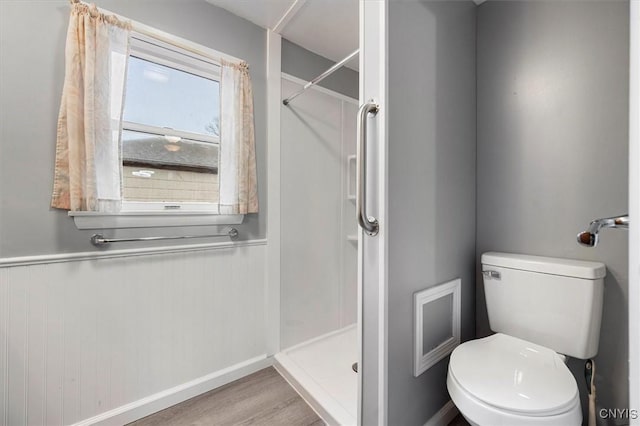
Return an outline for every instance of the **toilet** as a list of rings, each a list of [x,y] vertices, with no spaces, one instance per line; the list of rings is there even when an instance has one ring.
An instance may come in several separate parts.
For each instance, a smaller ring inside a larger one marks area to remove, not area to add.
[[[581,425],[582,415],[577,382],[566,365],[567,356],[587,360],[597,354],[602,311],[604,278],[607,271],[603,263],[505,253],[489,252],[481,255],[482,271],[490,327],[496,334],[460,344],[451,354],[446,385],[452,400],[469,424],[478,426]]]

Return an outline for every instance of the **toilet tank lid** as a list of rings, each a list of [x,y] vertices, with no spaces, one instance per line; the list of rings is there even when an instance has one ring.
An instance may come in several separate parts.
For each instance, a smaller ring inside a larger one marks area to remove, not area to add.
[[[489,252],[482,254],[481,261],[483,266],[494,266],[555,275],[566,276],[585,279],[598,279],[606,276],[606,267],[604,263],[569,259],[546,257],[510,253]]]

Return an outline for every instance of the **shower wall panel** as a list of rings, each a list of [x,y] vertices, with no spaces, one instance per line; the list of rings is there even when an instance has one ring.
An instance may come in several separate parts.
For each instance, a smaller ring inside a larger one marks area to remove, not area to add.
[[[354,323],[356,319],[356,265],[357,243],[352,240],[356,233],[354,200],[348,198],[348,168],[356,165],[347,158],[355,152],[355,120],[357,104],[330,92],[312,89],[296,99],[287,107],[282,107],[281,124],[281,219],[282,223],[281,288],[281,347],[285,348]],[[300,89],[300,85],[284,78],[282,84],[284,97]]]

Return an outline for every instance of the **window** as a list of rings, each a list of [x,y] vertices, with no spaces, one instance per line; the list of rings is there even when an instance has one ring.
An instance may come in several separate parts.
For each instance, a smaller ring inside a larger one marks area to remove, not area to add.
[[[217,212],[219,197],[220,99],[219,66],[209,60],[155,40],[136,35],[132,36],[126,81],[121,138],[122,144],[122,211],[149,211],[180,210]]]
[[[56,138],[56,156],[51,207],[69,211],[79,229],[231,224],[241,223],[245,214],[258,213],[258,197],[253,116],[253,99],[248,64],[244,61],[124,18],[105,14],[82,3],[74,3],[67,33],[67,56],[77,57],[78,61],[67,61]],[[88,30],[97,37],[79,37]]]

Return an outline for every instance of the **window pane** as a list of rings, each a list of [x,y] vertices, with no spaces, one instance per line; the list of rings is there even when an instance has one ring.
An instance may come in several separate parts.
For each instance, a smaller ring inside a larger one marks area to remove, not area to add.
[[[123,197],[127,201],[168,202],[198,202],[217,203],[219,191],[218,182],[218,144],[192,141],[173,137],[123,130],[122,134],[123,142]]]
[[[177,170],[183,170],[187,169],[204,173],[218,174],[218,145],[213,143],[194,141],[171,136],[158,135],[128,130],[122,130],[122,155],[124,163],[139,163],[145,165],[153,165],[163,168]]]
[[[123,118],[127,121],[153,126],[166,127],[177,130],[219,136],[219,82],[135,57],[131,56],[128,66],[127,85]]]

